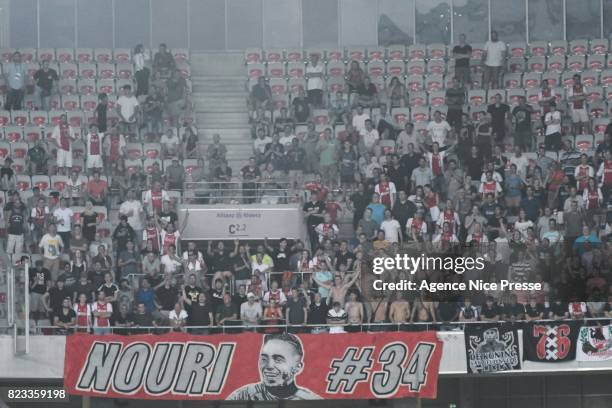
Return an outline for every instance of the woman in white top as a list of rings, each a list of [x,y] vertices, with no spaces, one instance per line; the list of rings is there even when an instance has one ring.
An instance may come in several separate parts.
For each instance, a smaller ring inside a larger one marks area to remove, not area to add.
[[[137,90],[135,96],[138,97],[141,95],[148,95],[149,81],[150,70],[145,66],[146,62],[149,58],[145,52],[142,44],[138,44],[134,50],[133,60],[135,68],[135,77],[137,85]]]
[[[522,243],[526,240],[528,236],[527,231],[530,228],[534,228],[534,224],[531,220],[527,219],[526,213],[524,209],[520,209],[519,213],[518,218],[514,225],[515,230],[519,232]]]

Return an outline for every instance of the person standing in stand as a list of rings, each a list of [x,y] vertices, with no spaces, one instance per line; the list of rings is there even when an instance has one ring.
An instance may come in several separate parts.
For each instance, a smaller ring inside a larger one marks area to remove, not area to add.
[[[51,136],[57,147],[57,152],[56,165],[59,174],[67,176],[72,166],[72,144],[76,139],[76,132],[68,122],[66,113],[60,116],[60,122],[54,128]]]
[[[106,301],[105,293],[101,291],[97,294],[98,298],[97,301],[92,304],[91,308],[94,322],[93,323],[93,328],[94,334],[98,335],[111,334],[111,328],[110,319],[112,315],[113,310],[111,304]]]

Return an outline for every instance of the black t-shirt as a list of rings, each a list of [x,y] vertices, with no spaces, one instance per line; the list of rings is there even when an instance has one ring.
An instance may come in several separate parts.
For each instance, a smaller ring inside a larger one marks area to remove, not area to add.
[[[478,157],[473,157],[471,156],[466,159],[467,174],[471,176],[472,180],[480,180],[482,173],[484,162],[483,158],[480,154]]]
[[[248,180],[253,180],[260,176],[262,176],[258,167],[251,168],[250,166],[244,166],[241,171],[242,173],[243,179]]]
[[[50,279],[51,275],[49,270],[45,268],[40,269],[42,270],[35,269],[30,272],[30,282],[35,285],[31,286],[30,292],[41,294],[46,293],[47,289],[47,283]]]
[[[178,293],[175,287],[172,286],[168,288],[164,284],[164,286],[157,288],[156,291],[157,300],[160,305],[162,309],[168,311],[173,309],[176,302],[178,298]]]
[[[351,195],[350,199],[353,204],[354,210],[354,215],[356,219],[361,219],[364,212],[371,200],[371,195],[364,193],[357,192]]]
[[[213,256],[210,259],[209,263],[213,272],[226,271],[230,271],[232,267],[232,263],[229,256],[227,252],[222,253],[215,251]]]
[[[203,305],[199,303],[192,303],[188,317],[189,325],[196,326],[207,326],[211,323],[209,313],[213,313],[210,307],[207,303]]]
[[[53,81],[58,81],[59,79],[57,72],[53,69],[49,68],[47,71],[40,69],[34,73],[34,79],[37,85],[45,91],[50,92],[52,89]]]
[[[108,287],[105,283],[99,287],[98,286],[97,292],[103,291],[102,292],[104,293],[105,297],[111,297],[120,289],[113,283],[109,286]]]
[[[497,317],[500,315],[500,310],[498,305],[494,304],[489,308],[486,303],[482,306],[481,311],[481,316],[482,316],[489,319]]]
[[[279,272],[284,272],[290,270],[290,258],[291,254],[288,248],[285,248],[284,252],[279,250],[281,249],[277,249],[273,251],[272,255],[274,263],[274,271]]]
[[[513,305],[509,304],[504,307],[504,314],[508,316],[517,318],[525,314],[525,307],[522,305],[517,303]]]
[[[516,120],[516,131],[531,131],[531,109],[526,105],[525,107],[517,106],[512,110],[512,114]]]
[[[143,327],[152,327],[153,325],[153,318],[151,314],[152,313],[146,313],[142,314],[138,313],[135,313],[132,317],[132,322],[136,325]]]
[[[103,133],[107,131],[107,109],[108,109],[107,105],[103,103],[99,103],[96,108],[97,122],[98,129],[100,133]]]
[[[230,317],[234,316],[238,317],[238,312],[237,308],[233,302],[231,302],[228,306],[224,303],[217,308],[217,314],[219,319],[229,318]]]
[[[327,320],[326,321],[328,311],[329,309],[326,303],[322,302],[318,305],[314,302],[310,304],[308,316],[308,324],[326,324]]]
[[[24,231],[24,223],[25,219],[23,211],[13,210],[9,216],[9,220],[8,233],[12,235],[23,235]]]
[[[407,171],[405,167],[401,163],[397,168],[392,165],[387,166],[385,169],[390,181],[394,183],[397,191],[406,191],[407,187],[405,181],[411,175]]]
[[[192,301],[192,304],[195,304],[197,302],[199,294],[203,292],[201,288],[194,286],[186,285],[185,288],[185,293],[188,298]],[[186,305],[186,309],[190,309],[190,305]]]
[[[91,303],[94,299],[93,300],[92,294],[98,286],[95,286],[88,280],[86,284],[82,284],[79,279],[71,288],[71,290],[77,294],[77,301],[80,294],[85,294],[87,298],[87,303]]]
[[[304,123],[307,121],[310,114],[310,110],[307,99],[302,98],[295,98],[292,103],[294,111],[296,121],[299,123]]]
[[[287,305],[288,315],[289,320],[288,323],[293,324],[303,324],[305,316],[305,312],[304,310],[306,306],[306,300],[302,297],[298,297],[297,301],[292,298],[287,301]]]
[[[62,306],[63,300],[67,298],[72,298],[72,291],[65,287],[61,289],[57,287],[52,287],[49,291],[49,303],[52,310],[56,313],[62,310]]]
[[[491,123],[493,128],[496,129],[503,128],[505,124],[505,119],[510,109],[508,105],[502,103],[498,106],[492,104],[488,106],[487,111],[490,114],[492,119]]]
[[[461,110],[463,105],[465,101],[465,95],[466,93],[464,88],[450,88],[446,90],[446,102],[449,109]]]
[[[470,45],[466,44],[463,46],[457,45],[453,48],[453,52],[456,53],[463,54],[467,54],[471,55],[472,51],[472,47]],[[465,58],[466,57],[460,57],[455,59],[455,67],[469,67],[469,63],[470,59],[469,57]]]
[[[217,309],[223,304],[223,298],[224,294],[223,289],[219,290],[215,289],[210,290],[209,295],[209,296],[211,300],[210,304],[210,308],[212,313],[216,313]]]
[[[312,201],[308,201],[308,202],[304,204],[303,209],[304,212],[308,212],[311,208],[315,210],[313,214],[322,214],[325,209],[325,205],[322,201],[317,201],[313,203]],[[308,225],[315,226],[321,223],[322,217],[311,215],[308,216],[307,221]]]
[[[349,251],[347,251],[344,255],[341,251],[336,254],[336,262],[335,267],[338,271],[340,265],[344,265],[348,266],[349,259],[350,260],[354,261],[356,256]],[[353,265],[351,262],[351,266]]]
[[[567,304],[563,302],[560,303],[554,302],[550,304],[550,310],[551,314],[550,318],[560,317],[564,317],[567,312],[568,314],[568,304]]]
[[[74,319],[76,319],[76,314],[74,310],[72,309],[68,309],[67,313],[64,313],[64,311],[63,306],[59,311],[58,313],[55,313],[55,317],[57,317],[60,323],[69,323]]]
[[[91,283],[92,283],[93,287],[97,289],[98,288],[104,283],[104,275],[105,271],[101,270],[97,273],[96,270],[91,270],[88,274],[88,278]]]
[[[443,322],[447,322],[452,321],[456,318],[458,310],[458,305],[454,302],[448,302],[444,301],[439,303],[438,309],[438,313],[439,317]]]
[[[539,304],[537,304],[533,307],[529,304],[528,303],[525,307],[525,312],[528,317],[538,317],[540,314],[544,312],[544,310],[543,305]]]

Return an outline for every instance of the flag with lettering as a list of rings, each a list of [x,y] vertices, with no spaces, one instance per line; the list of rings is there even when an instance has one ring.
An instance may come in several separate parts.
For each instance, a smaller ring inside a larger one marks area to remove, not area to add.
[[[467,365],[468,373],[473,374],[499,372],[497,371],[519,370],[521,367],[520,361],[518,332],[515,327],[502,325],[479,325],[467,324],[464,331]]]

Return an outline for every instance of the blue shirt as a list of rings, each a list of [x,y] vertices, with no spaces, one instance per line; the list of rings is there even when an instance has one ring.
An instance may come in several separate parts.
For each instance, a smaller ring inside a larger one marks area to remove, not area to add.
[[[507,190],[506,195],[508,197],[513,197],[520,196],[521,194],[522,179],[517,175],[508,175],[505,182]]]
[[[535,198],[535,197],[530,199],[526,197],[521,200],[521,208],[525,211],[527,218],[535,223],[537,220],[539,215],[539,211],[541,207],[541,201]]]
[[[7,63],[4,70],[8,83],[9,87],[12,89],[18,90],[23,88],[26,75],[25,67],[23,63],[16,64],[14,63]]]
[[[154,291],[151,289],[145,290],[141,288],[137,291],[136,296],[137,303],[140,302],[144,303],[146,311],[151,313],[155,311],[154,295]]]
[[[573,245],[573,249],[577,251],[580,256],[581,256],[585,253],[584,245],[586,242],[590,242],[592,248],[596,248],[596,247],[600,246],[601,242],[595,235],[592,234],[587,237],[584,237],[583,235],[579,237],[575,240]]]
[[[314,277],[319,281],[323,283],[330,284],[330,286],[333,282],[334,277],[332,273],[329,271],[319,271],[315,272]],[[320,297],[325,298],[329,297],[330,289],[319,286],[318,289],[318,293],[322,296]]]
[[[366,207],[372,209],[372,219],[376,222],[379,227],[380,225],[384,219],[384,213],[386,209],[385,205],[381,204],[377,204],[371,203]]]

